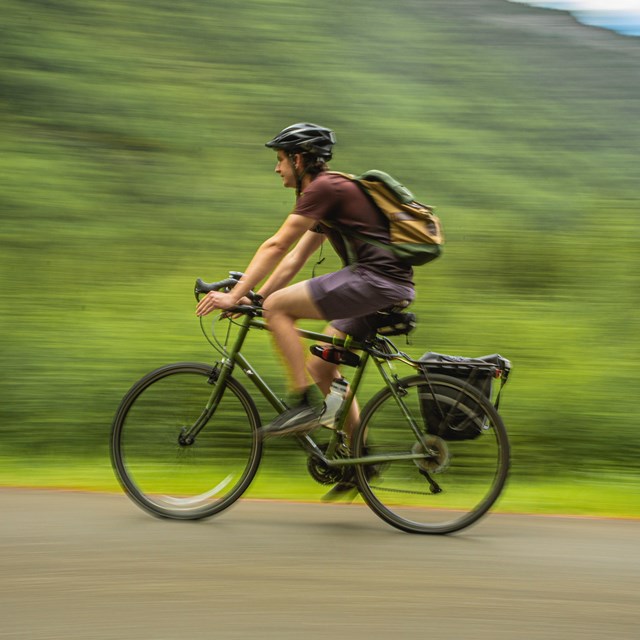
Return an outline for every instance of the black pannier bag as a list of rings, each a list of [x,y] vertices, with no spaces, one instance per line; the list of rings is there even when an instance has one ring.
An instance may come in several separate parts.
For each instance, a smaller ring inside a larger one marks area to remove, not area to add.
[[[451,388],[437,384],[432,386],[422,385],[419,392],[420,407],[428,432],[450,441],[470,440],[478,437],[486,427],[484,412],[472,398]],[[497,354],[474,358],[446,355],[428,351],[419,360],[427,381],[429,373],[441,374],[460,379],[475,387],[480,393],[492,401],[494,380],[501,379],[501,387],[506,383],[511,367],[510,361]],[[495,404],[497,410],[499,401],[499,392]]]

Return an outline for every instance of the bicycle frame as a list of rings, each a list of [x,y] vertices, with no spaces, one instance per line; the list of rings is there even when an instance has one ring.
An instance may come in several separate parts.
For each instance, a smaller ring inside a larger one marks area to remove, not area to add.
[[[497,410],[500,391],[510,370],[510,362],[497,354],[474,359],[430,352],[418,360],[398,350],[388,337],[411,328],[411,321],[382,325],[376,336],[360,341],[299,328],[299,339],[357,351],[348,392],[334,420],[317,430],[295,436],[307,458],[307,469],[313,479],[323,485],[335,485],[324,498],[330,500],[353,496],[354,489],[378,516],[396,528],[411,533],[446,534],[470,526],[486,513],[497,500],[505,484],[509,467],[509,443],[505,425]],[[110,443],[112,464],[123,489],[139,506],[157,516],[183,520],[198,519],[216,515],[235,503],[249,487],[258,470],[268,429],[261,430],[260,410],[255,401],[259,393],[275,412],[281,413],[288,407],[242,352],[249,330],[270,330],[262,318],[261,297],[250,291],[247,297],[255,304],[242,304],[222,313],[220,320],[227,319],[225,336],[221,336],[218,327],[224,326],[215,321],[212,335],[200,320],[204,335],[219,355],[211,365],[200,362],[176,362],[155,369],[136,382],[124,396],[113,419]],[[364,405],[357,418],[355,395],[363,393],[363,375],[372,360],[384,384]],[[233,288],[242,274],[230,271],[230,278],[209,284],[198,279],[194,290],[197,300],[202,294]],[[491,378],[503,378],[493,402]],[[395,370],[399,363],[412,368],[413,375]],[[238,381],[236,366],[252,384]],[[329,359],[321,348],[311,350]]]
[[[329,467],[343,467],[361,464],[372,464],[403,460],[417,460],[424,459],[430,450],[423,433],[402,399],[403,392],[384,368],[385,361],[398,360],[417,368],[415,364],[400,355],[391,355],[386,358],[378,357],[364,344],[355,340],[350,336],[343,338],[298,328],[297,332],[302,339],[330,344],[342,348],[362,351],[360,363],[355,369],[355,374],[344,402],[337,416],[336,423],[332,429],[333,433],[326,456],[309,434],[296,436],[305,450],[318,458]],[[369,360],[373,360],[385,384],[390,390],[395,400],[418,440],[423,446],[423,453],[389,454],[372,455],[355,458],[336,455],[345,444],[345,436],[344,427]],[[226,382],[237,364],[256,388],[278,413],[284,411],[287,407],[241,352],[246,337],[251,329],[269,330],[266,323],[257,317],[255,312],[247,312],[238,323],[239,329],[238,335],[220,363],[215,366],[210,380],[214,386],[211,396],[202,413],[195,423],[183,436],[185,442],[193,442],[217,407],[224,393]]]

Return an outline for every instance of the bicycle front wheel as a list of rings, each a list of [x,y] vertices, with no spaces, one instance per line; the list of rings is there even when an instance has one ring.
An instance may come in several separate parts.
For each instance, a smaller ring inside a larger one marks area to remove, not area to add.
[[[112,464],[123,489],[138,505],[155,515],[177,519],[197,519],[214,515],[234,503],[248,487],[256,472],[261,459],[262,445],[258,432],[260,418],[254,402],[241,384],[229,376],[221,399],[214,411],[206,409],[214,388],[214,369],[209,365],[198,363],[176,363],[153,371],[134,385],[124,398],[116,414],[112,428],[111,445]],[[199,419],[203,426],[192,442],[186,436]]]
[[[469,526],[487,512],[497,499],[506,481],[509,463],[509,444],[504,424],[491,402],[469,385],[454,378],[433,374],[428,383],[422,375],[402,379],[399,384],[402,407],[387,387],[373,397],[363,411],[360,425],[354,437],[354,456],[388,456],[387,460],[355,467],[362,496],[375,513],[388,523],[407,532],[433,534],[447,534]],[[405,410],[412,415],[422,435],[422,443],[409,425]],[[433,406],[438,407],[439,423],[429,424],[433,419]],[[418,459],[406,459],[411,453],[425,456]],[[475,429],[467,439],[465,430]],[[393,456],[406,458],[393,460]]]

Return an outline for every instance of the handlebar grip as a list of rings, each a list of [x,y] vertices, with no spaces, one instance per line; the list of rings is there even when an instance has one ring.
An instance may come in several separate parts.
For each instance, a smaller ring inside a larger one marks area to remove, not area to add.
[[[237,280],[230,278],[217,282],[211,283],[205,283],[202,279],[198,278],[195,283],[194,292],[196,300],[200,300],[199,296],[213,291],[217,291],[228,287],[232,287],[237,284]]]
[[[210,292],[228,288],[233,288],[244,274],[240,272],[230,272],[231,277],[225,279],[219,282],[209,283],[204,282],[201,278],[197,278],[194,289],[194,293],[197,300],[199,300],[199,295],[205,294]],[[247,297],[257,306],[261,306],[262,298],[253,290],[247,293]]]
[[[212,291],[218,291],[221,289],[237,284],[237,280],[233,278],[228,278],[218,282],[210,283],[205,283],[202,279],[198,278],[195,284],[195,294],[201,294],[208,293]]]

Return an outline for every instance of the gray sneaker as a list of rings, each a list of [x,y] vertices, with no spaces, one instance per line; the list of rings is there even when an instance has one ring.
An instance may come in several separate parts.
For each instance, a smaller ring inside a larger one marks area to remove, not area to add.
[[[263,438],[266,438],[308,432],[320,426],[319,419],[321,412],[320,408],[310,406],[307,402],[303,402],[279,414],[277,418],[260,430]]]

